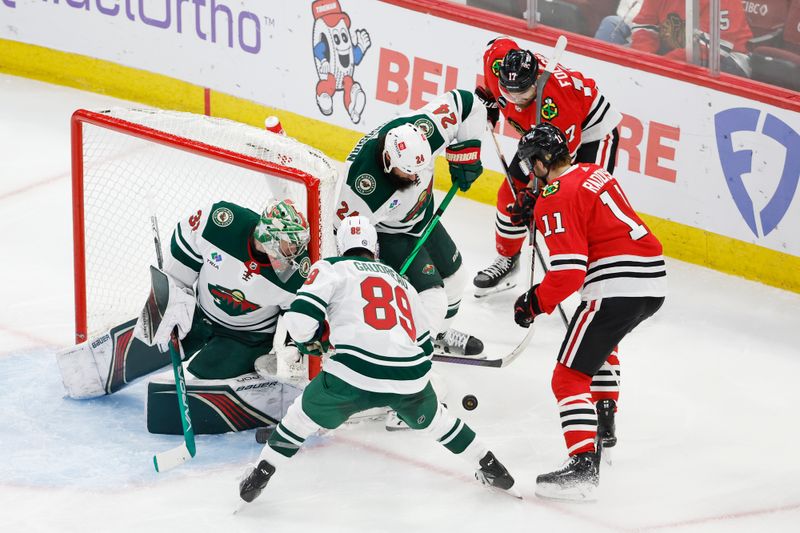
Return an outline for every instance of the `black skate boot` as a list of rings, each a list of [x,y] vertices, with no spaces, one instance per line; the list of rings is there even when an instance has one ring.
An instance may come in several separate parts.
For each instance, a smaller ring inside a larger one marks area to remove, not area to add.
[[[261,460],[256,468],[254,468],[246,478],[241,481],[239,486],[240,496],[245,502],[249,503],[259,496],[262,490],[265,488],[271,477],[276,471],[275,467],[265,460]]]
[[[475,297],[480,298],[498,292],[512,288],[516,285],[516,274],[519,269],[519,260],[520,254],[518,253],[511,257],[498,256],[490,266],[485,269],[478,272],[473,281],[475,288]]]
[[[595,491],[599,483],[599,455],[595,452],[585,452],[572,457],[562,469],[546,474],[538,475],[536,485],[535,495],[546,498],[580,501],[591,501],[596,498]]]
[[[510,494],[516,497],[520,497],[519,493],[513,488],[514,480],[503,465],[497,460],[490,450],[479,462],[480,468],[475,473],[476,479],[486,486],[506,491]]]
[[[613,448],[617,442],[615,431],[615,412],[616,404],[614,400],[610,399],[605,399],[597,402],[596,407],[598,418],[598,431],[597,429],[598,438],[602,443],[603,448]]]
[[[440,334],[433,340],[434,352],[441,354],[451,354],[475,357],[476,358],[486,358],[482,355],[484,348],[483,343],[478,338],[451,328]]]

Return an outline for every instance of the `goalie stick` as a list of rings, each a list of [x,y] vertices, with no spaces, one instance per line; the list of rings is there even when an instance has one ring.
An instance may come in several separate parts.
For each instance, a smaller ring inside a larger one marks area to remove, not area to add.
[[[436,355],[432,356],[433,361],[479,366],[499,368],[510,365],[528,346],[533,336],[535,324],[531,323],[523,340],[508,354],[498,359],[475,359],[467,357]],[[536,99],[536,125],[540,123],[541,105],[541,99],[545,85],[558,63],[567,43],[566,36],[560,35],[557,41],[552,55],[545,66],[544,70],[537,80]],[[496,135],[490,126],[490,132],[499,158],[512,193],[516,194],[512,179],[509,173],[509,167],[501,150]],[[529,274],[529,287],[533,287],[533,274],[536,254],[538,250],[536,246],[536,233],[535,227],[530,230],[530,241],[532,249],[531,266]],[[564,322],[567,326],[566,316],[560,304],[558,308]],[[545,266],[543,258],[539,255],[542,266]]]
[[[153,460],[156,472],[163,472],[177,467],[196,455],[195,438],[188,405],[185,378],[181,358],[180,341],[175,327],[170,335],[169,350],[174,373],[178,404],[183,429],[184,441],[180,446],[154,455]],[[161,315],[156,302],[156,288],[160,285],[167,284],[166,275],[159,269],[163,268],[163,260],[160,237],[156,215],[151,215],[151,221],[158,268],[151,267],[151,293],[146,308],[146,313],[150,318],[150,326],[154,332],[159,324],[154,323],[156,319],[160,321]],[[168,285],[165,291],[169,291]]]

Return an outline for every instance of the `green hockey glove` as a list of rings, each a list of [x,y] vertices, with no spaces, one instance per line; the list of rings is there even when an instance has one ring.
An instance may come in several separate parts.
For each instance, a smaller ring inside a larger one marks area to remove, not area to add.
[[[446,152],[452,182],[457,185],[461,191],[467,191],[475,180],[481,175],[483,169],[480,157],[480,152],[481,142],[478,140],[469,140],[459,143],[453,144],[447,147]]]

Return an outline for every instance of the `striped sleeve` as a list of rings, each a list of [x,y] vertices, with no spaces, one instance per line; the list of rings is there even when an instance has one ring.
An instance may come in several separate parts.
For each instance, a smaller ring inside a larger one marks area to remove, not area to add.
[[[324,260],[319,260],[311,268],[307,280],[297,293],[285,317],[288,332],[293,339],[299,342],[307,342],[312,340],[318,329],[320,323],[324,321],[327,314],[328,303],[331,301],[337,285],[337,277],[332,265]]]
[[[169,252],[166,256],[164,270],[184,285],[188,287],[192,286],[197,279],[203,264],[203,256],[198,243],[198,235],[202,233],[202,228],[207,221],[208,208],[197,211],[181,220],[175,227],[170,241]]]

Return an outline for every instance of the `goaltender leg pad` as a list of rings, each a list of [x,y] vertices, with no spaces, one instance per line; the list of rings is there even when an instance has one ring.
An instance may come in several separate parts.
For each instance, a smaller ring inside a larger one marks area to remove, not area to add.
[[[150,347],[132,335],[137,320],[134,319],[113,328],[104,334],[77,345],[58,352],[56,356],[63,383],[68,397],[75,399],[86,399],[113,393],[135,380],[169,364],[170,360],[169,353],[161,353],[157,347]]]
[[[187,375],[187,396],[195,434],[215,434],[247,430],[276,424],[285,414],[290,405],[302,393],[301,389],[277,379],[266,379],[253,372],[230,379],[212,380],[193,379]],[[152,433],[181,435],[183,432],[177,403],[175,383],[171,372],[165,372],[155,377],[148,384],[146,414],[148,431]]]

